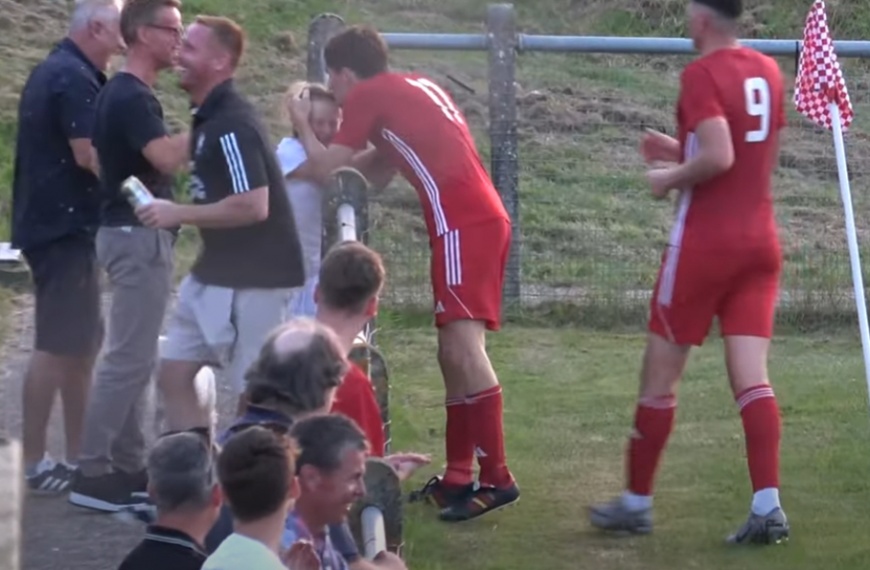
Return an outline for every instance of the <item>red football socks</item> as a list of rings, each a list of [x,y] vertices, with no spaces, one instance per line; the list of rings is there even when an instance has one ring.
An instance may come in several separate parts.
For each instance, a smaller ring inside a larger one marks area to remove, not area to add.
[[[628,490],[635,495],[644,496],[652,496],[654,478],[663,452],[674,424],[676,405],[676,399],[672,396],[641,399],[636,410],[634,428],[628,447]]]
[[[745,433],[746,449],[750,476],[754,492],[779,487],[779,448],[781,433],[780,413],[773,389],[767,383],[747,389],[736,396],[736,401],[739,406]]]
[[[447,466],[443,480],[446,485],[464,486],[473,483],[474,443],[471,437],[472,432],[467,420],[469,416],[470,405],[462,398],[447,400],[445,404],[447,417],[446,430],[446,446]]]
[[[509,487],[514,481],[512,476],[506,465],[503,425],[503,402],[501,386],[495,386],[489,389],[467,398],[469,419],[470,434],[474,434],[476,441],[475,451],[480,467],[479,481],[482,486],[491,486],[499,488]]]

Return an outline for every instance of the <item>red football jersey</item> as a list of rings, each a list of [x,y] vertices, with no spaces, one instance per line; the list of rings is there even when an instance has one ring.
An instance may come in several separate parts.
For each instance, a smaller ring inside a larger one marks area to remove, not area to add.
[[[366,435],[371,448],[371,455],[379,457],[384,456],[385,434],[380,409],[376,399],[373,385],[362,369],[352,362],[350,368],[337,390],[331,413],[339,413],[345,415],[356,422]]]
[[[690,63],[683,71],[677,111],[679,138],[684,159],[688,160],[697,151],[696,128],[703,120],[722,116],[728,120],[735,156],[733,166],[724,173],[681,192],[670,245],[702,249],[741,249],[777,245],[778,241],[771,188],[773,174],[778,162],[779,132],[786,124],[784,84],[780,70],[775,60],[752,49],[741,47],[733,49],[721,49]]]
[[[452,230],[496,219],[509,219],[499,195],[482,163],[465,118],[452,99],[443,89],[426,77],[417,74],[383,73],[356,84],[347,95],[342,108],[342,124],[332,143],[362,150],[370,142],[377,147],[415,188],[420,199],[430,237],[436,237]]]

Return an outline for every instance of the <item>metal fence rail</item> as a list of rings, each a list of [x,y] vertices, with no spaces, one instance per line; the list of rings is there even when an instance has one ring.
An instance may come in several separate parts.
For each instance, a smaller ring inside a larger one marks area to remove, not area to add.
[[[679,68],[694,52],[691,40],[681,38],[560,36],[519,33],[512,4],[492,4],[487,9],[485,34],[382,32],[391,50],[415,53],[428,50],[481,52],[486,55],[487,81],[485,94],[448,75],[444,87],[451,88],[473,125],[481,151],[513,223],[513,242],[503,289],[506,311],[601,326],[643,322],[672,213],[669,207],[650,203],[636,146],[643,126],[673,132]],[[791,112],[775,188],[785,259],[779,320],[804,327],[852,322],[855,316],[833,151],[829,136]],[[393,191],[370,197],[369,243],[384,254],[391,277],[384,303],[393,306],[425,310],[430,307],[427,242],[408,194]],[[860,190],[870,174],[870,139],[861,132],[863,110],[870,112],[868,96],[870,41],[850,39],[834,42],[843,62],[859,118],[847,142],[861,248],[869,249],[862,222],[870,202]],[[322,49],[329,37],[345,24],[333,14],[315,17],[309,32],[309,79],[324,80]],[[801,39],[746,39],[742,43],[779,59],[787,85],[792,79]],[[544,67],[561,69],[558,83],[541,72]]]

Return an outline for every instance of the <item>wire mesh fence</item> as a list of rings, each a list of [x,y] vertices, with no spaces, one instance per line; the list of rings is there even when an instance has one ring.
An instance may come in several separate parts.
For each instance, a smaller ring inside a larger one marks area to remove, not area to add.
[[[490,141],[502,134],[517,134],[519,164],[519,254],[520,297],[507,303],[509,313],[594,326],[642,324],[674,214],[674,201],[653,201],[643,178],[645,168],[638,151],[641,132],[648,127],[675,135],[675,111],[680,72],[693,56],[519,53],[516,64],[517,124],[500,124],[490,119],[485,53],[393,52],[397,69],[423,69],[450,91],[467,115],[485,163],[493,168],[512,157],[491,156]],[[796,114],[792,101],[796,56],[778,57],[786,85],[789,124],[783,135],[780,165],[774,181],[775,204],[784,256],[779,322],[803,328],[854,323],[855,307],[832,136]],[[428,244],[417,199],[407,183],[400,181],[370,198],[371,230],[368,242],[382,252],[387,262],[390,278],[385,303],[398,308],[430,309]],[[841,59],[857,118],[845,138],[862,259],[870,257],[868,178],[870,171],[870,96],[870,60]],[[637,33],[641,16],[648,32],[654,19],[658,24],[657,35],[664,31],[683,34],[685,2],[655,2],[658,11],[628,11],[616,26]],[[761,26],[761,9],[746,16],[747,38],[800,39],[807,3],[789,2],[791,18]],[[851,7],[829,7],[830,26],[837,39],[863,39],[870,30],[852,28]]]
[[[654,59],[640,56],[558,58],[573,71],[555,79],[538,71],[553,68],[552,55],[546,67],[528,57],[520,67],[520,159],[523,241],[523,287],[528,306],[555,305],[586,307],[600,319],[634,318],[644,314],[674,214],[673,201],[657,202],[652,199],[643,178],[645,168],[637,150],[642,130],[648,127],[675,135],[674,116],[680,70],[689,58],[674,56]],[[784,256],[780,311],[782,320],[800,326],[808,326],[833,319],[849,319],[855,313],[832,134],[813,126],[791,109],[794,61],[783,58],[780,62],[788,87],[789,126],[783,133],[780,167],[774,182],[775,204]],[[867,227],[867,142],[860,119],[846,139],[856,216],[859,227]],[[846,64],[858,117],[869,111],[865,86],[869,78],[865,65]],[[867,232],[859,233],[862,249],[868,245]]]

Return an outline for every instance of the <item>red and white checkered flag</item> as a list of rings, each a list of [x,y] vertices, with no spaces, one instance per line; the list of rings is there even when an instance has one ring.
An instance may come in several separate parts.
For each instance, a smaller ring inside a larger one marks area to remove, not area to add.
[[[835,51],[827,20],[824,0],[815,0],[806,20],[802,51],[800,55],[796,80],[794,100],[798,111],[815,124],[830,130],[832,126],[832,116],[829,105],[835,102],[839,108],[843,133],[847,130],[854,116],[846,85]]]

